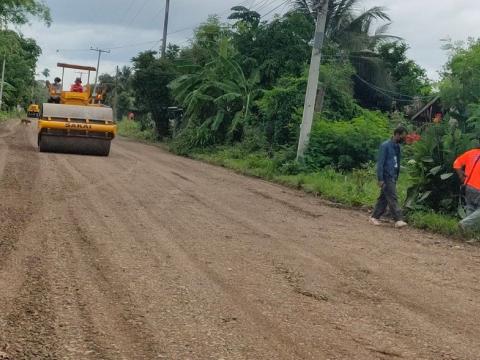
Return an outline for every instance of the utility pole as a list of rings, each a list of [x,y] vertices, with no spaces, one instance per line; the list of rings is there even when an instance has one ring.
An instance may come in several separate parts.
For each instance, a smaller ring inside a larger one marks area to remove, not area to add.
[[[83,75],[84,75],[88,74],[85,72],[79,71],[74,73],[77,74],[80,78],[83,82]]]
[[[107,50],[96,48],[91,47],[90,50],[93,51],[98,52],[98,58],[96,71],[94,88],[93,93],[94,98],[97,94],[96,95],[98,77],[99,75],[99,71],[101,55],[103,53],[110,53],[110,50]]]
[[[315,108],[317,94],[321,60],[321,52],[325,36],[325,32],[328,9],[329,4],[329,0],[319,0],[320,2],[316,8],[318,9],[314,41],[311,60],[307,87],[305,99],[304,108],[297,153],[297,161],[303,161],[304,154],[309,142]]]
[[[161,54],[161,58],[165,58],[166,52],[167,40],[168,30],[169,14],[170,0],[166,0],[165,13],[164,23],[163,34],[162,45]]]
[[[113,115],[114,121],[117,121],[118,111],[117,109],[118,99],[117,100],[118,92],[117,88],[118,86],[118,80],[119,68],[117,64],[116,69],[115,80],[114,84],[114,88],[113,107]]]
[[[3,103],[3,94],[4,84],[5,72],[6,60],[6,56],[4,53],[3,59],[2,72],[1,76],[0,91],[0,110],[1,110]]]

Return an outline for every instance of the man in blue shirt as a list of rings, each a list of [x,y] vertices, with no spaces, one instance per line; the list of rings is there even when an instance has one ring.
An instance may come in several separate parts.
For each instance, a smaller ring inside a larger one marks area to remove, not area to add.
[[[385,213],[388,207],[395,221],[395,228],[401,228],[408,225],[404,222],[402,212],[398,203],[396,185],[400,172],[401,150],[400,144],[404,144],[407,135],[407,131],[405,127],[401,126],[394,130],[394,134],[391,139],[383,143],[380,147],[377,165],[377,177],[381,192],[373,213],[369,220],[372,225],[381,225],[380,219]]]

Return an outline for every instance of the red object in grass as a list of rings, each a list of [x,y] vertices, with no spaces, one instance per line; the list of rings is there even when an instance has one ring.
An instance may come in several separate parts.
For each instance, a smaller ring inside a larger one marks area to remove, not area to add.
[[[415,133],[411,133],[406,136],[406,144],[410,145],[421,140],[421,136],[419,134]]]

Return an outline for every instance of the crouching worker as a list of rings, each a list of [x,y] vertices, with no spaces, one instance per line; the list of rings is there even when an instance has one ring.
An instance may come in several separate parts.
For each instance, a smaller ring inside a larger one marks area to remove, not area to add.
[[[400,144],[405,143],[407,132],[406,127],[400,126],[394,130],[394,134],[392,138],[383,143],[380,147],[379,154],[379,158],[377,164],[377,177],[379,186],[381,190],[378,200],[373,213],[369,220],[372,225],[381,225],[380,219],[385,213],[388,207],[395,221],[395,228],[401,228],[408,225],[404,222],[402,212],[398,202],[397,191],[396,187],[400,172],[401,150]]]
[[[461,229],[467,232],[471,232],[480,229],[480,149],[473,149],[459,156],[455,161],[453,166],[465,188],[465,196],[467,217],[460,222],[459,225]]]

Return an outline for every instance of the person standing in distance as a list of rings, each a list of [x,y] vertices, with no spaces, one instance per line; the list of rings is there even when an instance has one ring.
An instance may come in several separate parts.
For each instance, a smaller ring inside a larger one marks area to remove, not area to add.
[[[395,227],[400,229],[408,225],[403,219],[402,211],[398,203],[398,199],[396,186],[400,172],[401,150],[401,144],[405,143],[407,133],[407,129],[402,126],[398,126],[394,131],[393,137],[389,140],[385,141],[380,147],[377,165],[377,178],[379,186],[381,190],[378,200],[373,213],[369,220],[370,223],[376,226],[381,225],[380,219],[385,213],[388,207],[395,221]]]

